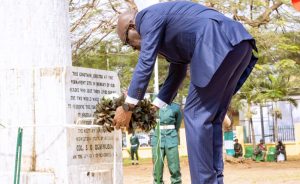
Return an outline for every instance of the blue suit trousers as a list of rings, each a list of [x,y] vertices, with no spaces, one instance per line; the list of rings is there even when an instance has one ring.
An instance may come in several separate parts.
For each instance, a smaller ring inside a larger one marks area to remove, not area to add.
[[[202,88],[191,83],[189,89],[189,93],[186,101],[186,105],[184,110],[186,134],[191,180],[191,184],[223,184],[223,171],[224,167],[223,160],[223,142],[222,123],[238,82],[243,72],[249,64],[252,54],[252,47],[248,41],[243,41],[234,47],[227,55],[210,82],[206,87]]]

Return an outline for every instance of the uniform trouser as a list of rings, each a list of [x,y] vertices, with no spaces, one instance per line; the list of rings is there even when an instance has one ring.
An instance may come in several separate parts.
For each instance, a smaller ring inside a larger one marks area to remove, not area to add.
[[[152,152],[153,164],[159,164],[158,165],[160,166],[159,171],[161,171],[161,173],[156,173],[155,170],[155,165],[154,165],[153,170],[154,183],[158,183],[156,182],[158,175],[160,179],[160,184],[163,184],[163,174],[164,162],[164,158],[167,157],[167,161],[170,174],[171,184],[180,184],[182,183],[181,178],[180,165],[178,149],[178,146],[173,147],[169,148],[164,147],[160,149],[161,155],[159,156],[157,156],[157,147],[155,146],[153,147],[152,148]]]
[[[185,124],[189,162],[191,178],[191,184],[223,184],[223,171],[224,167],[223,162],[223,152],[222,148],[223,144],[222,123],[231,99],[233,95],[239,79],[249,63],[252,55],[252,46],[246,41],[239,43],[231,52],[230,51],[208,85],[206,87],[202,88],[195,86],[191,82],[184,112],[185,118]]]
[[[234,157],[237,158],[244,156],[243,155],[243,153],[239,153],[235,152]]]
[[[134,158],[134,154],[136,156],[136,160],[139,160],[138,153],[138,149],[136,148],[131,148],[130,152],[131,154],[131,159],[133,162]]]

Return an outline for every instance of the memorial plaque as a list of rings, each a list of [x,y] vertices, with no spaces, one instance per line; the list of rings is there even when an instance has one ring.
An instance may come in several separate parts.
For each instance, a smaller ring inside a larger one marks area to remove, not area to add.
[[[66,80],[67,91],[66,96],[68,113],[70,118],[69,121],[75,123],[80,118],[88,118],[93,117],[93,113],[95,112],[97,102],[104,96],[116,93],[116,94],[120,94],[120,85],[118,77],[115,72],[100,70],[84,68],[76,67],[72,67],[68,70],[67,81]]]
[[[68,167],[70,183],[75,183],[81,184],[85,182],[91,181],[91,177],[102,178],[95,182],[101,184],[101,180],[106,182],[102,184],[115,183],[122,183],[122,164],[121,141],[121,131],[108,132],[101,128],[73,128],[67,130],[68,144]]]
[[[88,128],[79,127],[75,128],[67,128],[67,149],[68,155],[67,159],[69,178],[71,184],[76,183],[81,184],[85,182],[98,181],[95,183],[101,183],[101,179],[106,183],[122,183],[122,172],[121,133],[120,131],[108,132],[101,128]],[[113,94],[120,94],[120,86],[118,77],[115,72],[91,69],[76,67],[68,67],[66,78],[66,97],[68,121],[78,125],[87,124],[92,124],[93,120],[93,112],[94,114],[98,102],[102,97]],[[95,178],[90,178],[93,176],[88,173],[94,173]]]
[[[78,164],[76,165],[85,164],[94,164],[98,162],[112,163],[114,156],[114,141],[120,141],[114,138],[114,133],[108,132],[101,128],[74,128],[68,130],[68,134],[67,136],[69,140],[68,145],[69,154],[68,157],[68,164],[71,165]]]

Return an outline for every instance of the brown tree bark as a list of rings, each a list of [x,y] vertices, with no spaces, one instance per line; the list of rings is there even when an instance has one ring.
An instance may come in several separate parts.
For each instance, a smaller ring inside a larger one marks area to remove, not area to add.
[[[251,11],[250,14],[251,15],[250,18],[245,16],[242,16],[238,15],[238,11],[236,7],[233,11],[233,18],[236,20],[244,22],[244,23],[249,25],[252,27],[257,27],[257,28],[261,26],[261,25],[265,25],[271,21],[270,14],[275,11],[284,3],[280,0],[276,0],[273,5],[269,7],[269,5],[267,2],[266,5],[267,5],[265,11],[260,14],[256,19],[252,19],[253,1],[251,1],[250,8]]]

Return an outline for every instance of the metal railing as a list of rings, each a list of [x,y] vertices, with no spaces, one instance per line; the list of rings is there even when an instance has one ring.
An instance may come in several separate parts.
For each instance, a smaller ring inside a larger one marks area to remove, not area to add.
[[[289,141],[295,141],[295,139],[294,126],[292,125],[287,125],[283,126],[278,126],[278,140],[280,140],[284,142]],[[270,126],[272,127],[269,127],[270,132],[273,132],[274,128],[274,127]],[[274,142],[274,136],[271,136],[271,141]]]
[[[284,142],[291,142],[295,141],[295,129],[293,125],[284,125],[282,126],[278,126],[278,140],[280,140]],[[265,140],[266,143],[270,143],[275,142],[274,137],[275,139],[274,132],[274,127],[272,126],[268,126],[270,127],[266,127],[264,136]],[[245,142],[248,143],[252,143],[252,139],[251,132],[247,131],[245,131]],[[256,142],[262,138],[262,137],[261,133],[257,134],[256,132],[255,136]]]

